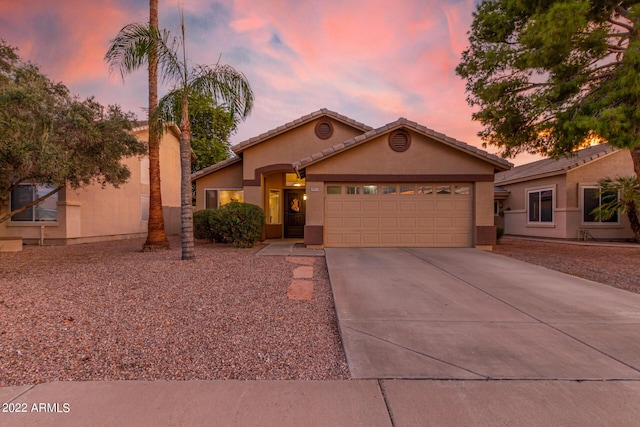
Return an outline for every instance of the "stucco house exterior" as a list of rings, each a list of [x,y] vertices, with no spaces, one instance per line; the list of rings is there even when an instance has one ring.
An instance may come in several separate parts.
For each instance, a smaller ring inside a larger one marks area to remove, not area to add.
[[[196,210],[217,207],[234,200],[255,204],[266,210],[266,238],[302,238],[306,245],[317,247],[476,247],[489,248],[496,242],[493,212],[494,174],[512,167],[507,161],[403,118],[376,129],[326,109],[322,109],[231,147],[236,156],[192,174],[196,189]]]
[[[584,239],[609,240],[625,240],[634,238],[627,217],[619,214],[608,221],[600,222],[595,219],[591,212],[602,202],[597,196],[598,180],[609,177],[635,175],[632,160],[628,150],[621,150],[602,144],[579,150],[572,156],[559,159],[545,159],[519,166],[507,171],[496,174],[495,186],[494,213],[497,226],[503,226],[507,235],[538,237],[575,240]]]
[[[131,157],[121,161],[129,167],[131,175],[127,183],[117,188],[108,185],[103,188],[97,184],[74,190],[68,187],[32,208],[0,224],[0,237],[7,242],[10,238],[21,237],[24,244],[71,244],[140,237],[144,237],[147,233],[149,204],[149,164],[148,157]],[[180,230],[180,174],[179,129],[173,124],[163,135],[160,148],[161,188],[166,234],[178,234]],[[6,203],[0,206],[1,211],[11,210],[12,204],[31,202],[34,192],[45,194],[49,191],[45,188],[25,184],[12,193]],[[133,128],[133,132],[139,140],[148,141],[148,125]]]

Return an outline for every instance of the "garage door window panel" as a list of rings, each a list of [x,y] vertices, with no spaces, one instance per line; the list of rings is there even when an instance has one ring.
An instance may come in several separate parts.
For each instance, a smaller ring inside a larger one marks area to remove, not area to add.
[[[446,195],[451,194],[451,186],[447,185],[445,186],[437,186],[437,194],[440,195]]]
[[[400,188],[400,195],[406,196],[407,195],[415,195],[416,189],[415,185],[401,185]]]

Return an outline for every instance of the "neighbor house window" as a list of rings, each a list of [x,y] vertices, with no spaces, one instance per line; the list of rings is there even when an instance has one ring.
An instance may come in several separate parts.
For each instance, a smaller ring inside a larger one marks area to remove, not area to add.
[[[528,191],[528,221],[532,223],[553,223],[553,189],[545,189],[541,190]]]
[[[222,206],[231,202],[244,202],[244,194],[243,190],[237,189],[206,189],[205,192],[205,209],[216,208]]]
[[[57,221],[57,212],[58,192],[39,203],[18,214],[14,215],[10,220],[14,222],[53,222]],[[10,207],[11,211],[19,209],[45,195],[52,191],[54,187],[35,185],[28,185],[20,185],[13,189],[11,193]]]
[[[593,210],[599,207],[605,202],[613,200],[620,196],[617,194],[609,193],[599,194],[599,187],[595,186],[586,186],[582,188],[583,194],[583,223],[593,223],[597,224],[612,223],[618,223],[619,221],[618,211],[609,219],[601,221],[597,220]]]

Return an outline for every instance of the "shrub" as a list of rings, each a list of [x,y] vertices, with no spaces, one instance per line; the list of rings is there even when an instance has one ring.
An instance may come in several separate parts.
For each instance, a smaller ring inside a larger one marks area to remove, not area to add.
[[[252,204],[236,202],[232,202],[225,205],[220,208],[221,215],[220,220],[221,234],[225,241],[232,243],[238,247],[251,247],[260,240],[265,222],[264,211],[259,207]]]
[[[504,235],[505,231],[503,227],[496,227],[496,241],[499,242],[499,241]]]
[[[216,209],[207,209],[194,212],[193,218],[194,222],[194,237],[198,239],[207,239],[213,242],[224,243],[232,243],[238,247],[251,247],[260,240],[265,222],[264,217],[264,211],[258,206],[246,203],[233,202]]]

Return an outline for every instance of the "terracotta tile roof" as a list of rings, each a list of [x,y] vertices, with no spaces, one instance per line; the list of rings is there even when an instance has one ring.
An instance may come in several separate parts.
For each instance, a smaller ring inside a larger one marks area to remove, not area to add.
[[[455,148],[487,161],[495,165],[496,169],[502,171],[511,168],[513,165],[506,160],[475,147],[418,124],[405,118],[399,118],[398,120],[345,141],[341,143],[293,163],[293,167],[298,170],[329,157],[366,142],[379,136],[399,128],[407,128],[432,138],[438,141]]]
[[[365,132],[371,130],[371,127],[325,108],[322,109],[301,117],[257,136],[241,142],[231,147],[232,151],[238,154],[248,148],[275,136],[283,133],[291,129],[312,121],[323,116],[327,116],[346,124],[352,126]]]
[[[196,179],[214,172],[241,161],[240,157],[234,155],[231,157],[215,164],[197,171],[191,175],[192,180]]]
[[[545,177],[563,174],[570,170],[617,151],[616,149],[606,144],[602,144],[583,149],[576,152],[571,156],[556,159],[550,158],[537,161],[516,167],[510,170],[496,174],[495,181],[496,185],[501,185]]]

